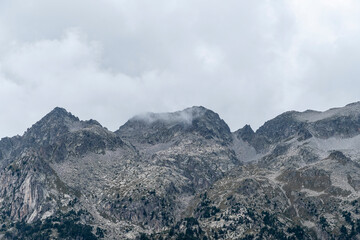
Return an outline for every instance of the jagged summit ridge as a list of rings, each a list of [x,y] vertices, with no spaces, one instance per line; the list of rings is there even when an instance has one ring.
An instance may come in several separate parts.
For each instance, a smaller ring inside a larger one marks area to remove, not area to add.
[[[80,120],[69,112],[63,108],[57,107],[51,111],[47,114],[40,120],[33,125],[24,133],[23,138],[26,139],[30,143],[34,141],[36,142],[40,142],[44,141],[48,142],[54,141],[55,138],[68,132],[71,127],[80,124]]]
[[[175,137],[190,133],[197,133],[206,138],[219,139],[217,140],[230,142],[232,138],[230,129],[226,123],[220,118],[218,114],[201,106],[199,107],[194,107],[183,109],[185,110],[169,113],[149,113],[138,115],[131,119],[122,126],[116,132],[120,137],[140,141],[145,141],[149,143],[155,143],[167,141]]]
[[[360,117],[360,102],[355,102],[339,108],[333,108],[323,112],[311,110],[307,110],[303,112],[293,111],[286,112],[268,121],[257,130],[255,134],[266,135],[266,134],[268,128],[272,128],[275,124],[277,128],[276,132],[279,134],[282,132],[292,131],[291,128],[298,128],[305,125],[327,119],[343,118],[350,117],[353,121]],[[222,127],[226,132],[229,128],[225,122],[220,118],[218,114],[202,106],[193,106],[180,111],[165,113],[155,113],[149,112],[137,115],[133,117],[116,132],[121,132],[122,129],[131,125],[149,125],[153,127],[159,125],[174,126],[176,125],[191,126],[194,120],[205,119],[209,122],[223,121]],[[31,127],[28,131],[32,128],[51,128],[55,126],[64,126],[76,128],[78,122],[102,126],[96,120],[80,121],[78,117],[75,116],[64,108],[60,107],[56,107],[40,120]],[[241,133],[250,136],[254,131],[252,130],[250,125],[245,125],[245,127],[234,132],[238,134]],[[284,128],[280,127],[281,124]]]
[[[97,121],[92,119],[84,121],[81,120],[63,108],[56,107],[39,121],[26,131],[22,137],[20,138],[24,144],[19,149],[26,149],[30,147],[41,149],[42,153],[46,155],[46,158],[50,157],[53,160],[60,161],[67,156],[85,154],[89,152],[103,152],[107,149],[113,149],[123,145],[123,141],[114,133],[101,126]]]
[[[59,107],[55,107],[54,109],[47,114],[40,120],[37,122],[30,128],[26,131],[24,135],[25,137],[32,134],[36,132],[46,134],[48,131],[57,129],[64,132],[71,131],[75,131],[84,128],[92,126],[97,126],[102,127],[100,123],[92,119],[84,121],[81,120],[76,116],[69,112],[64,108]]]
[[[74,121],[80,121],[78,117],[75,116],[69,112],[64,108],[59,107],[55,107],[54,109],[44,116],[41,120],[36,123],[38,125],[42,125],[51,122],[55,122]]]
[[[319,112],[315,111],[311,112],[311,111],[299,113],[296,114],[296,117],[301,121],[315,122],[318,121],[331,118],[348,117],[355,117],[360,115],[360,102],[355,102],[346,105],[345,107],[332,108],[323,112]]]
[[[309,110],[302,112],[292,111],[286,112],[268,121],[256,131],[256,134],[264,136],[271,142],[277,142],[288,138],[292,136],[298,135],[299,138],[305,140],[314,136],[324,139],[331,137],[352,138],[360,133],[360,102],[349,104],[344,107],[338,108],[333,108],[323,112]]]

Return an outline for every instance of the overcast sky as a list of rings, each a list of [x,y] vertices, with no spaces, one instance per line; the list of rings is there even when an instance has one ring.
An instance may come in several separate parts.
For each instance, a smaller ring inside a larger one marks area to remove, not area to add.
[[[244,0],[101,0],[0,0],[0,137],[22,134],[28,128],[56,106],[63,107],[81,119],[95,119],[111,130],[115,130],[133,116],[143,112],[163,112],[174,111],[196,105],[202,105],[218,113],[234,131],[246,124],[251,124],[255,130],[266,121],[285,111],[310,109],[323,110],[360,100],[360,2],[356,0],[293,0],[254,1]]]

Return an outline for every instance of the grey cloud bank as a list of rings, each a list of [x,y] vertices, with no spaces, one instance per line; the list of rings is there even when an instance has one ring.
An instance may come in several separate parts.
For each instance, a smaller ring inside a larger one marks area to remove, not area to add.
[[[360,56],[360,4],[356,1],[321,0],[317,1],[300,0],[280,1],[177,1],[173,0],[161,1],[116,1],[112,0],[96,1],[60,1],[30,0],[25,2],[18,0],[3,0],[0,4],[0,137],[20,134],[56,106],[61,106],[83,119],[94,118],[113,131],[130,118],[142,112],[172,112],[196,105],[202,105],[218,113],[230,126],[233,131],[248,123],[256,129],[267,120],[284,111],[313,109],[322,110],[335,106],[340,106],[359,100],[358,64]]]

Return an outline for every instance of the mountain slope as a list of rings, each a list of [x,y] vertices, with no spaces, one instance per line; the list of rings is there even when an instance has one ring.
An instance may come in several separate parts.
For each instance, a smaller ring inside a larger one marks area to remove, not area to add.
[[[94,120],[82,121],[62,108],[56,108],[26,131],[24,136],[0,139],[0,239],[36,239],[40,238],[69,239],[136,239],[265,239],[359,239],[360,227],[360,103],[354,103],[346,106],[325,111],[286,112],[267,122],[255,132],[247,125],[232,134],[226,123],[214,112],[203,107],[194,107],[171,113],[149,113],[133,117],[115,132],[109,131]]]

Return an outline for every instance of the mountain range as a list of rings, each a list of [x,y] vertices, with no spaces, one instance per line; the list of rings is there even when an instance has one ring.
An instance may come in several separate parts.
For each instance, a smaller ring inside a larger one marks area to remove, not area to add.
[[[233,133],[217,113],[203,107],[193,107],[171,113],[148,113],[135,116],[114,132],[110,131],[95,120],[83,121],[62,108],[57,107],[28,129],[22,136],[8,137],[0,139],[0,239],[231,239],[360,239],[360,101],[340,108],[335,108],[322,112],[308,110],[304,112],[288,111],[267,122],[254,132],[248,124]]]

